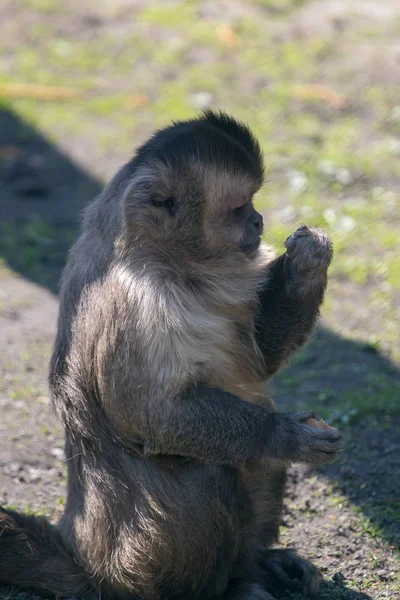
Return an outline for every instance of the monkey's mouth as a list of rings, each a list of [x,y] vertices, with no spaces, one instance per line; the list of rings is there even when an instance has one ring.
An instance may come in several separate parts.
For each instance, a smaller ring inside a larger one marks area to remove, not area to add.
[[[240,245],[241,250],[247,254],[252,255],[250,254],[254,254],[257,251],[259,247],[261,242],[261,238],[257,238],[257,240],[256,240],[250,244],[242,245]]]

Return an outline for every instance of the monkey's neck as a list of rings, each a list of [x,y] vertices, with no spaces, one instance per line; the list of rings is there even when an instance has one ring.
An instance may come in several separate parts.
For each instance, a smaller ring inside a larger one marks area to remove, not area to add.
[[[184,294],[194,294],[202,303],[225,313],[227,309],[237,307],[242,310],[245,305],[253,308],[260,287],[264,284],[267,276],[267,265],[276,256],[271,247],[262,243],[256,256],[251,259],[241,254],[206,257],[202,260],[196,259],[176,249],[172,252],[137,244],[134,252],[130,251],[130,261],[132,272],[143,281],[147,279],[155,289],[163,290],[173,289]]]

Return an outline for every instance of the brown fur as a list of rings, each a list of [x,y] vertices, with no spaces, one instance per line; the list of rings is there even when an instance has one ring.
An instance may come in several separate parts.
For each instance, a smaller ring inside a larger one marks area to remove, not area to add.
[[[24,536],[32,541],[32,553],[18,542],[21,516],[3,511],[9,534],[0,550],[19,558],[20,567],[9,571],[8,560],[0,560],[0,580],[23,585],[33,585],[61,596],[81,593],[81,579],[106,598],[140,598],[144,600],[192,599],[272,600],[271,591],[279,585],[276,564],[289,571],[301,571],[305,588],[315,592],[318,571],[293,553],[267,554],[278,535],[286,466],[295,460],[318,464],[332,460],[341,446],[337,430],[321,431],[304,424],[309,415],[278,414],[266,391],[265,382],[306,338],[317,318],[326,283],[326,269],[331,258],[321,248],[320,236],[309,230],[301,232],[301,250],[297,253],[295,240],[286,254],[277,258],[268,247],[252,248],[261,231],[259,215],[252,209],[251,198],[262,182],[261,156],[257,143],[246,128],[225,116],[209,114],[196,121],[180,124],[156,135],[114,178],[101,196],[87,208],[82,233],[72,250],[62,280],[59,325],[50,373],[51,396],[65,428],[68,471],[68,497],[65,512],[56,532],[63,544],[49,547],[31,519]],[[46,555],[53,551],[57,577],[45,573]],[[297,267],[320,252],[310,272]],[[28,579],[37,565],[41,580]],[[70,591],[75,568],[77,587]]]

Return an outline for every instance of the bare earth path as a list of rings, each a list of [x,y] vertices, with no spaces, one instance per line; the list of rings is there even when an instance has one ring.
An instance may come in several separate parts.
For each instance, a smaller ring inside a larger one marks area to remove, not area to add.
[[[87,2],[46,0],[5,0],[0,7],[0,312],[0,502],[57,519],[64,505],[65,481],[61,430],[48,405],[47,365],[56,328],[57,284],[69,245],[75,236],[81,208],[100,190],[103,183],[152,129],[172,119],[192,115],[202,106],[222,107],[251,123],[265,150],[268,182],[258,200],[267,225],[266,238],[281,248],[287,235],[302,221],[324,227],[333,237],[336,250],[322,322],[311,343],[273,382],[273,394],[280,409],[314,409],[344,431],[348,445],[339,462],[318,472],[301,467],[291,469],[281,544],[295,547],[318,564],[326,577],[319,600],[400,600],[398,549],[400,545],[400,194],[400,5],[394,0],[344,2],[280,0],[162,1],[128,0]],[[43,90],[12,91],[9,84],[17,82],[58,86],[78,95],[50,100]],[[33,594],[0,587],[0,600],[37,597]],[[303,598],[294,593],[285,600]]]

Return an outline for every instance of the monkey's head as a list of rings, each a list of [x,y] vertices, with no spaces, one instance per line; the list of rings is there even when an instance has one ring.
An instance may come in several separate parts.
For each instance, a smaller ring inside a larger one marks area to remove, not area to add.
[[[263,229],[263,218],[253,207],[253,197],[262,184],[263,178],[262,154],[258,143],[247,127],[222,113],[206,112],[201,118],[178,123],[158,132],[139,149],[135,157],[121,172],[122,180],[128,177],[129,185],[124,191],[124,221],[127,234],[144,246],[151,246],[190,256],[193,260],[235,252],[252,257],[256,256]]]

